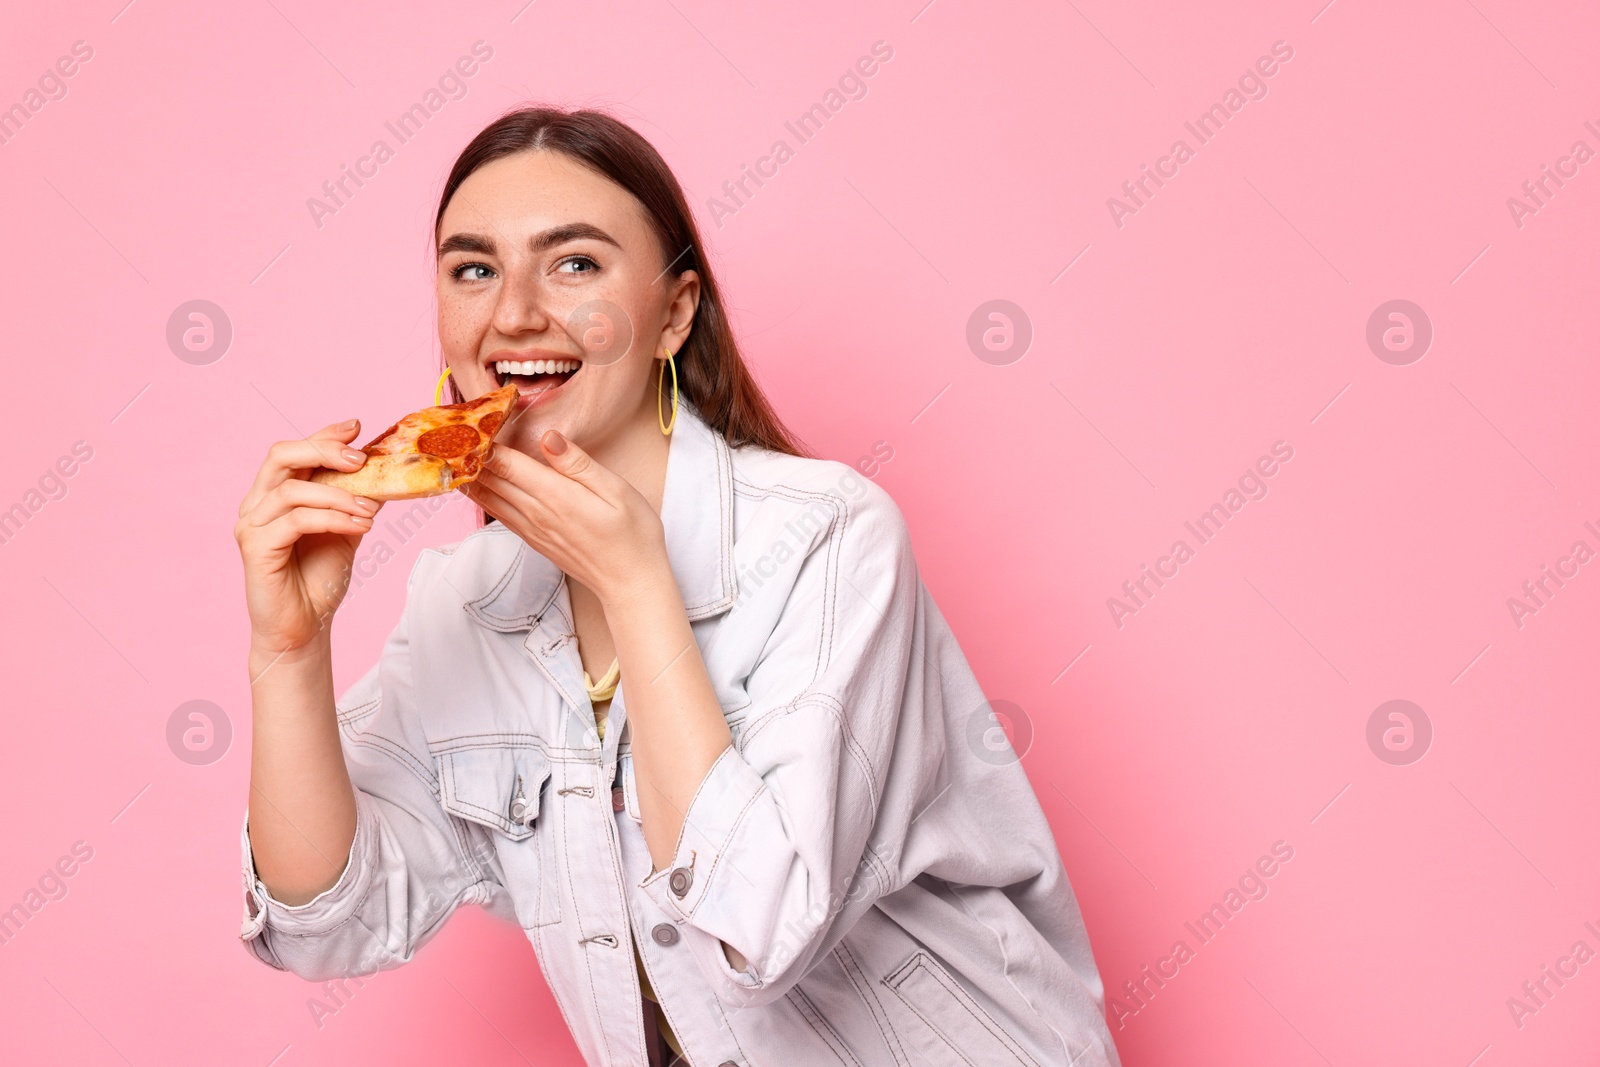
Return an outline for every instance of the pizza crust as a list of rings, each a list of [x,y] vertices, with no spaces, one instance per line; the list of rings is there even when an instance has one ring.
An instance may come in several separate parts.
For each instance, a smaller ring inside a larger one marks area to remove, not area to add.
[[[468,478],[459,483],[453,482],[453,474],[447,462],[438,458],[414,454],[371,456],[359,471],[342,472],[324,468],[316,469],[310,476],[311,481],[345,489],[356,495],[379,501],[406,500],[442,494],[472,479]]]

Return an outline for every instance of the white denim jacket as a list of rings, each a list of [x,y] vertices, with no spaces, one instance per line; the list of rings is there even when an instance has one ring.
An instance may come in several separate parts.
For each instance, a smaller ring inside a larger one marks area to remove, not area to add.
[[[728,445],[683,403],[670,444],[662,513],[670,564],[733,738],[693,797],[671,866],[654,874],[641,827],[627,721],[627,676],[614,695],[603,743],[594,728],[563,573],[497,522],[417,560],[402,616],[376,665],[339,700],[337,720],[358,806],[354,844],[338,883],[298,907],[275,901],[255,873],[246,821],[241,833],[246,900],[242,942],[261,961],[312,980],[368,974],[408,962],[461,904],[477,904],[523,928],[581,1052],[590,1065],[646,1065],[646,1033],[632,938],[671,1027],[694,1067],[793,1065],[1015,1067],[1118,1065],[1090,943],[1047,821],[968,664],[919,576],[903,516],[887,493],[845,464]],[[733,970],[719,941],[739,951],[749,967]]]

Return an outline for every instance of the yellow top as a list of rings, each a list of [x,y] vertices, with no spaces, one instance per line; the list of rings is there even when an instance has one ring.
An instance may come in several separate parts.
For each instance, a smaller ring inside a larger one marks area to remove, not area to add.
[[[619,662],[615,660],[599,683],[594,682],[585,670],[584,682],[592,702],[607,700],[613,696],[619,680],[620,673]],[[636,943],[634,951],[637,969],[643,995],[654,1003],[658,1001],[644,968]],[[663,1015],[659,1016],[660,1030],[667,1043],[678,1056],[688,1059]],[[596,727],[599,737],[603,742],[606,720],[597,718]]]
[[[613,662],[603,677],[597,682],[591,679],[587,671],[583,672],[585,686],[589,694],[591,701],[596,703],[610,699],[613,695],[620,679],[620,661],[614,658]],[[596,724],[599,729],[603,740],[603,725]]]

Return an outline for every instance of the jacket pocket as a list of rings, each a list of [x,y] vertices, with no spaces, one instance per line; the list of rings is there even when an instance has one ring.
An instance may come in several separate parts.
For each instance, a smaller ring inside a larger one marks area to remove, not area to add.
[[[954,1062],[979,1067],[1038,1067],[1037,1063],[955,980],[939,963],[926,953],[919,951],[882,981],[955,1054]]]
[[[841,1067],[861,1067],[861,1063],[849,1049],[833,1026],[821,1014],[811,1000],[800,987],[796,986],[786,995],[786,999],[792,1004],[822,1044],[826,1045],[833,1056],[827,1063],[836,1063]],[[795,1049],[790,1049],[791,1062],[798,1058],[794,1056]],[[808,1061],[815,1064],[823,1061],[811,1057]],[[820,1056],[822,1052],[818,1051],[808,1054],[812,1057]]]
[[[521,924],[525,927],[542,926],[561,920],[560,897],[553,883],[556,859],[546,789],[552,770],[548,759],[542,750],[528,746],[483,745],[433,753],[440,782],[440,803],[447,812],[493,831],[490,836]]]
[[[524,840],[533,834],[540,807],[543,786],[551,771],[545,755],[537,749],[493,746],[466,748],[442,753],[437,756],[442,806],[452,813],[495,830],[514,841]]]

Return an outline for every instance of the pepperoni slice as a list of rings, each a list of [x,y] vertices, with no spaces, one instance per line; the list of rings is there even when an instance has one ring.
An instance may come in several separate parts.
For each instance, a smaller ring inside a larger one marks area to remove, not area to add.
[[[460,458],[459,465],[461,473],[467,476],[475,476],[481,468],[481,460],[475,452],[470,452]]]
[[[496,411],[491,411],[478,421],[478,428],[486,437],[493,438],[504,423],[506,417],[504,412]]]
[[[472,425],[456,424],[427,431],[418,438],[416,446],[419,453],[448,459],[465,455],[479,446],[481,439],[479,432]]]

